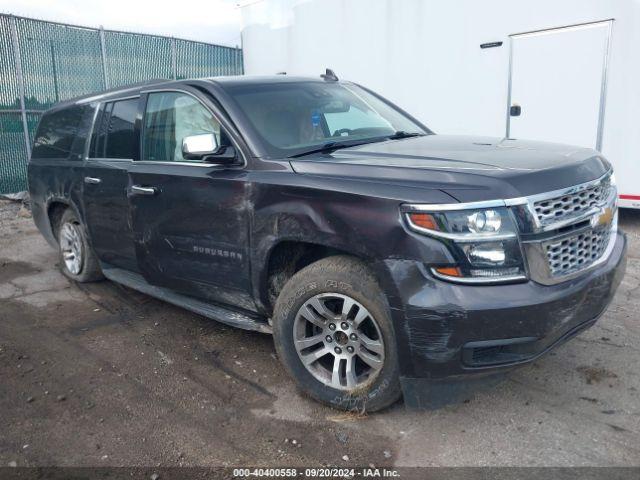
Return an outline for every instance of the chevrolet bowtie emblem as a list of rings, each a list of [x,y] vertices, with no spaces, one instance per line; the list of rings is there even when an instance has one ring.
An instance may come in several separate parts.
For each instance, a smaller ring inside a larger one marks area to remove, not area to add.
[[[591,224],[592,228],[610,225],[613,219],[613,215],[614,215],[612,207],[607,207],[602,209],[600,213],[593,216],[591,220]]]

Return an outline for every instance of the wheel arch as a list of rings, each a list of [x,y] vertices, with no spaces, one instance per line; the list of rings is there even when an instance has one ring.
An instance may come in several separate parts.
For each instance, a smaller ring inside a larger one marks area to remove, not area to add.
[[[49,232],[53,240],[57,243],[57,230],[59,222],[62,216],[67,209],[72,209],[79,220],[82,219],[79,209],[76,206],[72,201],[66,198],[56,197],[52,197],[47,202],[47,206],[46,208]]]
[[[372,260],[361,253],[344,247],[304,240],[288,239],[282,239],[273,244],[266,254],[262,270],[259,277],[259,297],[266,310],[271,314],[277,298],[280,292],[288,280],[296,273],[305,267],[319,260],[336,255],[346,255],[357,259],[366,264]]]

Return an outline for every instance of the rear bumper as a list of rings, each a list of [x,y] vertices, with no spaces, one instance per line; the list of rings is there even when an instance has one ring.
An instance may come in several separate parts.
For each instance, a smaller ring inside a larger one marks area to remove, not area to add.
[[[434,279],[420,265],[397,267],[395,281],[403,307],[394,309],[394,323],[404,331],[399,336],[401,380],[407,406],[434,408],[450,402],[476,388],[480,384],[494,381],[511,368],[530,362],[593,325],[606,309],[622,279],[626,265],[626,238],[623,233],[617,231],[613,250],[606,262],[575,279],[552,286],[545,286],[532,282],[508,285],[484,286],[457,285]]]

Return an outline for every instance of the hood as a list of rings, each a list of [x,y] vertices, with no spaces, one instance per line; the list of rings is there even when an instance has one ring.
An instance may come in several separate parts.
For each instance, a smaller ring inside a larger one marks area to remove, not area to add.
[[[543,142],[483,137],[436,135],[424,136],[369,144],[337,150],[330,154],[311,155],[291,161],[292,168],[298,173],[316,175],[356,178],[416,188],[440,189],[461,202],[478,201],[521,197],[568,187],[593,180],[605,174],[611,165],[596,151],[588,148]]]

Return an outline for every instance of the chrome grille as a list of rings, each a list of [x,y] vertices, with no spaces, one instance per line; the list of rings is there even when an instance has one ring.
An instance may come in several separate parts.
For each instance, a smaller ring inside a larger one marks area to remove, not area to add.
[[[596,206],[604,204],[609,195],[611,186],[610,177],[606,177],[600,182],[596,183],[576,192],[571,192],[554,198],[541,200],[534,203],[534,210],[541,225],[545,226],[586,212]]]
[[[554,277],[567,275],[574,272],[579,271],[591,265],[601,257],[605,251],[609,242],[610,234],[610,228],[603,228],[605,229],[590,230],[577,235],[555,241],[543,243],[543,247],[546,253],[551,273]]]

